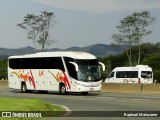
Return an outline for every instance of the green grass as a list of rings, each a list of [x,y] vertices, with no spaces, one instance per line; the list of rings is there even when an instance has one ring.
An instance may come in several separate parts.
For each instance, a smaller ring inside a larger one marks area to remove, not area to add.
[[[64,109],[58,106],[53,105],[49,103],[39,99],[31,99],[21,98],[23,99],[15,98],[1,98],[0,96],[0,111],[19,111],[21,112],[26,111],[33,112],[31,111],[36,112],[36,111],[38,112],[42,111],[42,118],[45,114],[45,116],[50,116],[50,114],[53,118],[55,115],[55,117],[63,115],[65,113]],[[26,119],[24,120],[29,120],[32,118],[15,118],[15,120],[21,120]],[[6,120],[14,120],[10,118],[9,118]],[[4,119],[5,118],[0,118],[0,120]],[[33,117],[32,119],[34,119]]]

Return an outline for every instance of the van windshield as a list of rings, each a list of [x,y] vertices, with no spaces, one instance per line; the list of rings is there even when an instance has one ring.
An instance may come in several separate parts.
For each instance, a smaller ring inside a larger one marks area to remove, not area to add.
[[[142,71],[141,74],[142,79],[143,78],[147,78],[148,79],[152,78],[152,72],[150,71]]]

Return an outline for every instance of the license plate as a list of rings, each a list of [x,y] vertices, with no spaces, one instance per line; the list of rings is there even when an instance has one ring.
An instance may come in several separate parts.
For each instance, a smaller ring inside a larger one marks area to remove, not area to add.
[[[90,88],[90,91],[93,91],[94,89],[95,88]]]

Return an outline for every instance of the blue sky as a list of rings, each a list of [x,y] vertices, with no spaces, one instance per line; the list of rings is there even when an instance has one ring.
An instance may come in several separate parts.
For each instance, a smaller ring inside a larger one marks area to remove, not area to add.
[[[144,10],[148,10],[154,18],[156,16],[156,22],[149,27],[153,30],[153,33],[143,38],[142,42],[154,42],[152,43],[160,42],[159,36],[160,30],[160,13],[159,15],[160,7],[160,0],[0,0],[0,13],[1,17],[0,22],[0,47],[5,48],[18,48],[28,46],[33,46],[32,41],[27,39],[27,32],[15,25],[23,21],[24,16],[28,13],[40,14],[40,12],[45,10],[49,12],[54,12],[58,21],[55,27],[50,31],[51,35],[51,38],[57,40],[57,42],[49,47],[52,48],[66,48],[74,46],[80,47],[98,43],[107,44],[114,43],[111,37],[113,33],[117,33],[116,25],[118,25],[120,20],[134,12],[138,12]]]

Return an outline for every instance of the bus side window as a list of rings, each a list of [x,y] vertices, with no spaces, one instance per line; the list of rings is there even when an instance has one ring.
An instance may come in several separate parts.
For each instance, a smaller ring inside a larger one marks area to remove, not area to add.
[[[69,74],[72,78],[77,79],[77,73],[74,65],[69,63],[70,62],[74,62],[74,59],[73,58],[65,57],[64,56],[64,60],[66,64],[67,69]]]
[[[116,72],[112,72],[109,76],[108,78],[110,78],[114,77],[114,73]]]
[[[65,71],[64,68],[63,64],[62,59],[61,57],[46,57],[42,58],[39,57],[35,58],[21,58],[9,59],[9,67],[13,69],[58,69],[64,71]]]

